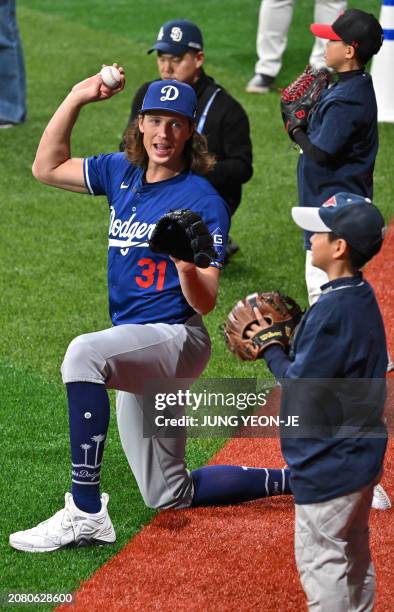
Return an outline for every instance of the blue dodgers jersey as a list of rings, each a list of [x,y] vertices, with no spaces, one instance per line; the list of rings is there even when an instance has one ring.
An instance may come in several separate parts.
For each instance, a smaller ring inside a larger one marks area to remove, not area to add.
[[[373,171],[378,148],[377,108],[375,94],[371,77],[366,73],[361,73],[339,82],[323,92],[319,102],[310,116],[307,133],[311,143],[333,157],[332,163],[324,164],[318,163],[303,153],[299,157],[297,173],[298,177],[298,198],[300,206],[319,206],[337,192],[349,192],[372,198],[373,194]],[[309,240],[310,232],[305,232],[305,248],[311,248]]]
[[[158,220],[171,210],[189,208],[199,213],[210,230],[219,258],[210,265],[220,268],[224,258],[230,221],[227,205],[207,180],[191,172],[186,172],[168,180],[150,184],[143,182],[144,170],[131,164],[121,152],[84,159],[85,182],[90,195],[107,195],[110,215],[109,225],[108,282],[110,316],[114,325],[133,323],[141,324],[162,322],[169,323],[183,323],[195,312],[183,296],[176,267],[169,257],[152,252],[148,245],[149,238]]]

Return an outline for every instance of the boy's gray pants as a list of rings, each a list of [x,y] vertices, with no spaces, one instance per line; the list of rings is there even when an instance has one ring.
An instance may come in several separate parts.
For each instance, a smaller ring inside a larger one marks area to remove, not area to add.
[[[296,514],[295,531],[295,552],[297,567],[302,585],[307,597],[308,609],[314,612],[357,612],[373,610],[375,587],[375,573],[370,553],[368,520],[373,494],[374,482],[356,492],[324,502],[309,504],[295,505]]]

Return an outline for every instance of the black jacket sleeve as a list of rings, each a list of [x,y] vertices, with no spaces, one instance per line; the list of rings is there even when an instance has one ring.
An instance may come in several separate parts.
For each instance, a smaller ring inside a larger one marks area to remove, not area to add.
[[[248,117],[240,104],[226,93],[220,92],[214,102],[214,104],[219,106],[225,102],[225,111],[221,118],[221,139],[220,137],[221,150],[217,156],[217,163],[215,168],[207,177],[214,186],[219,190],[229,183],[237,183],[241,184],[249,181],[253,174],[252,159],[252,144],[250,138],[250,129]],[[207,136],[209,142],[209,125],[207,125]],[[213,118],[217,113],[212,113]],[[222,100],[225,95],[226,100]]]

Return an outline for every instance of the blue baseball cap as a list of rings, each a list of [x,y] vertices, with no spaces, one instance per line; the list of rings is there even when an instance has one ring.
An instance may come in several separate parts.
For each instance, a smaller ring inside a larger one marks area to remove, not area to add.
[[[344,240],[359,253],[369,259],[380,250],[385,232],[385,224],[381,212],[369,199],[353,193],[340,192],[330,198],[319,207],[292,207],[292,215],[294,222],[303,229],[314,233],[323,232],[332,232]]]
[[[178,19],[166,22],[160,29],[157,36],[157,40],[153,47],[149,49],[148,54],[156,50],[170,55],[181,56],[190,50],[199,51],[203,50],[203,40],[201,31],[192,21]]]
[[[193,121],[195,120],[197,103],[197,98],[194,89],[188,84],[175,80],[160,80],[150,84],[146,92],[140,112],[141,114],[146,112],[155,110],[160,111],[169,111],[186,117]]]

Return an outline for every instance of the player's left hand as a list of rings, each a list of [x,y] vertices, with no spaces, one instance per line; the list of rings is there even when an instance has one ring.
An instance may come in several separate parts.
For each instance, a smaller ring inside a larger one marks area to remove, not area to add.
[[[188,209],[173,210],[165,215],[158,221],[149,241],[149,246],[153,252],[170,255],[179,270],[178,259],[189,264],[181,271],[186,271],[186,268],[192,264],[202,268],[207,268],[213,260],[217,258],[217,254],[213,246],[213,240],[208,228],[198,213]]]

